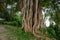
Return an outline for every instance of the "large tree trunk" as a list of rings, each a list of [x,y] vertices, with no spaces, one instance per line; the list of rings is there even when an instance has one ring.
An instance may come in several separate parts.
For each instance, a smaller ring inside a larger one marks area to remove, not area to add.
[[[40,34],[39,31],[40,27],[43,27],[44,23],[43,25],[44,20],[43,22],[42,8],[41,1],[37,0],[24,0],[22,1],[23,5],[23,8],[22,6],[21,10],[23,14],[23,17],[22,24],[23,22],[22,27],[25,31],[26,32],[30,32],[34,34],[35,36],[40,37],[42,37],[38,34]],[[21,5],[20,4],[20,6],[21,6]]]

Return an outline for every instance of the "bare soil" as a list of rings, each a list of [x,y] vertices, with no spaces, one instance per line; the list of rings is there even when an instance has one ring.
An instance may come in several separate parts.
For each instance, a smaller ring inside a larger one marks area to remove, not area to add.
[[[14,35],[13,35],[8,32],[7,33],[6,25],[0,25],[0,40],[17,40]]]

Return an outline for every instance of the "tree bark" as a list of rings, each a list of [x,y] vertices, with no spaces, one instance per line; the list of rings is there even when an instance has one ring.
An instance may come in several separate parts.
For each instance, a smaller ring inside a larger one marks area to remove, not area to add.
[[[21,9],[23,15],[22,24],[23,22],[22,27],[25,31],[26,32],[30,32],[34,34],[35,36],[39,37],[41,36],[37,34],[41,34],[39,33],[40,31],[39,30],[41,26],[42,28],[44,24],[42,23],[44,23],[43,19],[42,10],[42,6],[40,2],[42,1],[36,0],[23,0],[22,3],[23,3],[23,7]]]
[[[4,10],[4,2],[0,2],[0,12],[3,12]]]

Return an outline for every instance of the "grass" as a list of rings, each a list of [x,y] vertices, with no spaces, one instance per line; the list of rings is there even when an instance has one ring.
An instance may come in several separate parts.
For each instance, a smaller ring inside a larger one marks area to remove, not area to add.
[[[14,28],[10,29],[12,28],[7,28],[7,35],[10,35],[10,36],[8,36],[8,40],[13,40],[11,39],[16,40],[36,40],[36,36],[35,38],[31,33],[27,32],[25,32],[20,28],[16,27],[18,28]],[[12,34],[12,38],[9,37],[11,36]]]
[[[37,40],[36,36],[35,38],[33,34],[32,36],[32,34],[28,32],[24,32],[24,30],[23,30],[19,27],[12,26],[6,25],[0,25],[1,27],[6,28],[3,30],[7,30],[0,34],[3,34],[4,37],[4,33],[6,35],[6,39],[9,40]],[[50,35],[51,34],[53,36],[52,34],[51,33],[51,31],[53,29],[49,29],[48,33],[49,31],[48,35]],[[40,31],[42,32],[41,28]],[[46,32],[45,29],[44,31]],[[45,39],[44,37],[43,39]],[[47,28],[47,30],[48,30],[48,29]]]

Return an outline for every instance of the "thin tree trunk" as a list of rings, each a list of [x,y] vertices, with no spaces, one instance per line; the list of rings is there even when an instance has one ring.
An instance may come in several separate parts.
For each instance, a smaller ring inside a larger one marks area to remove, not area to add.
[[[23,0],[18,0],[17,5],[18,12],[19,11],[23,11],[21,10],[23,7]]]
[[[3,12],[4,10],[4,2],[0,2],[0,12]]]

